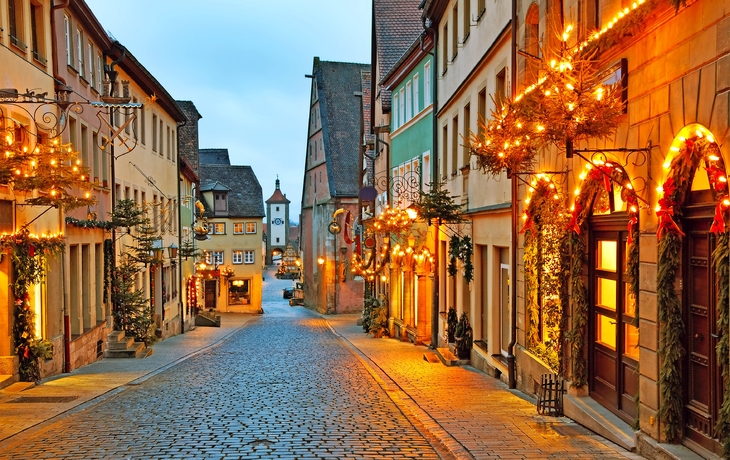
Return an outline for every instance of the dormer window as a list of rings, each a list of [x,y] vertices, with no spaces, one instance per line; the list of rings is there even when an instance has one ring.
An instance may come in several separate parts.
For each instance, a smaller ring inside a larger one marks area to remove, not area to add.
[[[228,208],[227,203],[227,193],[223,192],[214,192],[214,210],[216,214],[221,213],[227,213]]]

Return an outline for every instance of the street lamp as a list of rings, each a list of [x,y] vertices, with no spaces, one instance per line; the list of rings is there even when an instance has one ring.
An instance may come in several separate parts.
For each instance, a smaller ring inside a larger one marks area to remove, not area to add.
[[[168,250],[168,255],[171,260],[173,260],[177,259],[178,255],[178,246],[173,243],[167,248]]]

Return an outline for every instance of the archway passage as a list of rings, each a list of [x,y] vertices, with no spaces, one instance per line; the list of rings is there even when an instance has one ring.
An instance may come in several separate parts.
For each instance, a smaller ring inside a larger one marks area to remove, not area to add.
[[[282,249],[278,248],[274,248],[271,252],[271,258],[272,262],[274,265],[278,265],[281,263],[284,251]]]
[[[700,125],[691,125],[682,129],[671,147],[672,157],[664,164],[668,171],[657,210],[659,240],[657,294],[660,323],[660,354],[662,358],[659,379],[661,391],[660,413],[666,438],[675,441],[681,438],[690,445],[720,455],[722,451],[722,440],[728,438],[727,417],[722,410],[725,393],[722,374],[723,366],[727,370],[728,353],[717,353],[720,346],[727,348],[727,292],[728,288],[727,263],[728,237],[725,227],[729,209],[727,175],[720,150],[711,133]],[[681,294],[675,294],[675,286],[680,286]]]

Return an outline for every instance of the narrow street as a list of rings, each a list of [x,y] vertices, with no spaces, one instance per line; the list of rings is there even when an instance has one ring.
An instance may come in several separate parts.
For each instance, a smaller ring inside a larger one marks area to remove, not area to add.
[[[290,307],[282,297],[282,288],[293,283],[274,279],[270,270],[264,283],[264,315],[252,319],[228,339],[145,380],[70,411],[0,442],[0,459],[55,458],[108,458],[131,459],[168,458],[384,458],[637,458],[567,420],[538,416],[532,404],[505,389],[502,383],[469,367],[451,368],[417,359],[425,349],[389,339],[373,339],[355,331],[354,316],[323,318],[301,307]],[[35,387],[36,394],[52,381]],[[192,340],[196,330],[186,335]]]

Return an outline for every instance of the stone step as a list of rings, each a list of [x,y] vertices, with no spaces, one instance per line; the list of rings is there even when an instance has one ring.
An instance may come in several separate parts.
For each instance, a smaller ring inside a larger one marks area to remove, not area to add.
[[[7,393],[18,393],[34,387],[35,387],[35,382],[13,382],[3,390]]]
[[[115,330],[107,334],[107,342],[113,342],[122,341],[125,337],[125,332],[121,330]]]
[[[220,327],[221,317],[217,315],[206,313],[201,313],[196,316],[195,321],[195,326],[203,326]]]
[[[108,346],[105,352],[105,358],[136,358],[142,354],[146,348],[145,344],[141,342],[133,342],[130,346],[125,349],[114,349]]]
[[[107,349],[116,350],[125,350],[133,346],[134,342],[134,337],[125,337],[121,340],[117,341],[107,341]]]
[[[8,388],[15,384],[15,379],[13,375],[0,375],[0,389]]]

